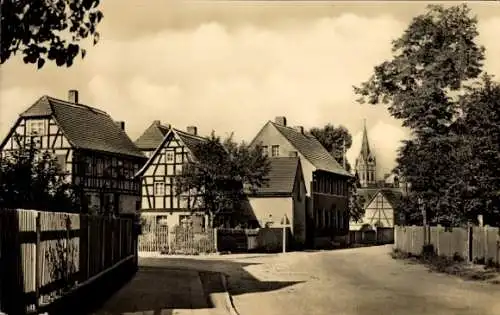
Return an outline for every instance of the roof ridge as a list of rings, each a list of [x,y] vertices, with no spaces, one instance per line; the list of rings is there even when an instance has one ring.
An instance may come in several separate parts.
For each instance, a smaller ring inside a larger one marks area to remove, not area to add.
[[[64,100],[53,97],[52,96],[44,95],[49,101],[55,101],[67,106],[71,106],[77,108],[81,108],[90,110],[103,115],[110,116],[108,113],[103,110],[84,104],[78,103],[74,103]]]
[[[185,131],[177,129],[172,127],[171,129],[182,134],[183,135],[185,135],[189,137],[201,140],[208,140],[208,138],[196,135],[194,135]]]

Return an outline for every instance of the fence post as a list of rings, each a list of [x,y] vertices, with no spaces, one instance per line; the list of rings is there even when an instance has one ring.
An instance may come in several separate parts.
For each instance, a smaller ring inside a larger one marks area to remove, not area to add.
[[[483,243],[484,249],[484,260],[486,264],[488,257],[488,225],[486,225],[483,227],[484,235],[484,245]]]
[[[39,291],[41,279],[40,274],[40,253],[41,233],[40,212],[37,212],[36,221],[36,233],[35,256],[35,307],[38,312],[39,307],[40,293]]]
[[[213,232],[214,236],[213,234],[214,244],[215,252],[217,253],[219,252],[218,245],[218,230],[217,228],[213,228]]]
[[[106,231],[105,224],[105,217],[102,217],[100,218],[101,226],[102,239],[101,246],[101,269],[98,271],[100,272],[104,270],[105,268],[105,245],[106,241],[105,232]]]
[[[473,233],[472,226],[469,222],[467,225],[467,261],[469,264],[472,260],[473,250]]]
[[[91,227],[91,222],[93,222],[93,219],[91,219],[92,217],[88,215],[86,215],[87,229],[87,236],[86,251],[87,271],[86,277],[85,280],[89,279],[91,275],[90,262],[90,256],[91,248],[93,248],[90,241]],[[93,264],[95,260],[94,258],[93,262]]]
[[[122,253],[122,225],[123,219],[121,218],[119,218],[119,243],[118,249],[119,248],[118,256],[119,254],[119,260],[121,260],[123,258]]]
[[[69,262],[70,256],[70,240],[71,242],[70,236],[71,224],[71,220],[69,215],[67,215],[66,218],[65,222],[66,228],[66,251],[65,270],[65,275],[67,283],[68,285],[70,280],[70,274],[69,276],[70,270],[70,260]]]

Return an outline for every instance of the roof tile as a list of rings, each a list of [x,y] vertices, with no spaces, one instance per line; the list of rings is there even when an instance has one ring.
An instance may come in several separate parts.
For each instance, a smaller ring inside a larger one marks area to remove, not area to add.
[[[263,186],[257,189],[256,195],[263,194],[270,194],[279,193],[288,194],[293,192],[295,180],[296,176],[297,176],[298,166],[300,162],[299,158],[295,157],[273,157],[269,158],[270,164],[270,170],[266,178],[269,180]]]
[[[163,125],[153,122],[143,133],[138,139],[134,142],[136,146],[142,150],[153,150],[157,148],[161,144],[163,139],[168,132],[171,127]]]
[[[301,133],[292,128],[284,126],[271,122],[277,129],[302,155],[318,169],[346,176],[353,176],[348,172],[346,171],[324,147],[313,135]]]
[[[81,104],[75,104],[47,96],[43,96],[32,106],[19,116],[27,118],[41,115],[53,117],[60,127],[70,143],[76,148],[92,150],[139,157],[145,157],[141,151],[137,148],[125,132],[115,122],[106,112],[92,107]]]

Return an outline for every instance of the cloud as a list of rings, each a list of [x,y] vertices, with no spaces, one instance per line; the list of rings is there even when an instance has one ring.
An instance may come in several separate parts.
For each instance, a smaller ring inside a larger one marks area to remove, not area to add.
[[[125,120],[128,134],[134,139],[154,120],[159,119],[180,128],[196,124],[203,135],[215,129],[220,135],[234,130],[236,138],[250,140],[266,121],[285,114],[291,125],[302,125],[306,128],[332,123],[346,126],[358,138],[363,119],[367,118],[372,146],[377,151],[380,168],[391,169],[401,135],[399,122],[391,118],[382,106],[362,106],[356,103],[352,88],[370,77],[374,66],[390,57],[391,40],[399,36],[408,22],[389,15],[376,15],[368,16],[345,13],[329,17],[325,14],[279,23],[258,24],[257,20],[229,25],[217,19],[182,28],[164,27],[158,32],[144,34],[136,38],[113,37],[113,32],[103,33],[103,39],[97,46],[90,48],[86,59],[70,70],[51,68],[15,79],[15,66],[10,67],[9,86],[1,85],[0,106],[0,134],[6,132],[18,114],[44,92],[65,99],[67,90],[76,87],[80,90],[82,102],[104,109],[117,120]],[[498,17],[480,22],[481,40],[488,48],[488,71],[500,75],[500,63],[495,57],[500,54],[500,46],[497,42]],[[357,156],[356,142],[349,154]],[[122,26],[108,24],[108,29]]]
[[[26,109],[33,104],[44,94],[49,94],[49,91],[42,88],[36,89],[29,89],[21,87],[12,88],[10,89],[0,91],[0,140],[1,143],[17,119],[21,111],[12,110],[13,106],[15,109],[17,105],[22,104],[23,108]]]
[[[398,34],[403,26],[400,22],[389,17],[368,18],[346,13],[336,18],[313,19],[297,24],[290,23],[276,28],[270,28],[249,24],[230,28],[221,23],[214,22],[206,23],[190,29],[169,29],[132,41],[106,41],[97,46],[87,60],[87,72],[94,74],[89,84],[89,90],[95,103],[111,111],[118,111],[114,104],[119,99],[122,110],[119,115],[142,122],[144,128],[155,115],[181,128],[187,125],[197,124],[202,132],[207,133],[214,129],[224,132],[235,131],[238,138],[250,139],[267,120],[279,115],[286,115],[291,122],[309,127],[331,123],[349,125],[357,124],[369,110],[355,104],[351,86],[367,79],[375,64],[385,59],[390,52],[390,40]],[[388,115],[380,109],[373,119],[387,120]],[[142,130],[129,130],[136,135]],[[118,90],[122,95],[112,97]]]

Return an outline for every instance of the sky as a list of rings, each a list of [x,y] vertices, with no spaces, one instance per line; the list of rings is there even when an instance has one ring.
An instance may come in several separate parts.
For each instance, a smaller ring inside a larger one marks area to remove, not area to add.
[[[426,2],[368,1],[297,2],[208,1],[152,0],[144,1],[122,0],[100,1],[104,17],[98,28],[102,38],[96,46],[87,45],[86,59],[78,59],[71,68],[59,68],[48,62],[41,71],[23,63],[20,57],[14,57],[0,67],[0,138],[5,136],[19,114],[44,94],[65,100],[69,89],[79,89],[81,102],[108,112],[114,119],[126,121],[126,132],[134,140],[156,119],[182,130],[189,125],[198,126],[199,133],[205,135],[214,130],[221,135],[233,132],[236,139],[250,141],[265,123],[277,116],[286,116],[290,125],[301,125],[307,128],[323,126],[328,123],[346,126],[353,135],[353,145],[346,155],[352,164],[359,153],[363,120],[366,121],[371,146],[377,157],[379,178],[393,168],[400,141],[408,136],[408,131],[402,128],[400,122],[392,118],[385,107],[358,104],[352,88],[369,78],[375,66],[391,57],[391,41],[402,34],[412,17],[425,11]],[[479,43],[486,47],[485,71],[500,77],[500,42],[497,37],[500,26],[500,6],[494,2],[476,2],[468,4],[479,20]]]

